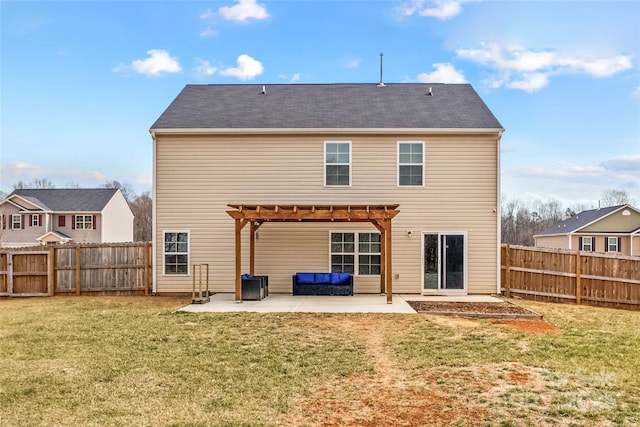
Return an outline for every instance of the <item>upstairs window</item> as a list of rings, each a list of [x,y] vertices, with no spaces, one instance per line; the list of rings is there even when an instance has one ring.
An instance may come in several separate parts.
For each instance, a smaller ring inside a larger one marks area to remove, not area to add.
[[[93,215],[76,215],[75,218],[75,229],[92,229],[94,224],[93,221]]]
[[[591,252],[595,250],[594,245],[594,238],[592,237],[580,237],[579,241],[580,251]]]
[[[188,274],[189,268],[189,231],[168,231],[164,233],[164,274]]]
[[[336,142],[325,142],[325,186],[351,186],[351,142]]]
[[[11,228],[14,229],[21,229],[22,227],[22,215],[16,214],[14,214],[11,216],[12,220],[11,224],[12,224]]]
[[[398,186],[424,186],[424,142],[398,142]]]
[[[41,225],[40,222],[40,215],[38,214],[32,214],[31,217],[31,226],[35,227],[39,227]]]

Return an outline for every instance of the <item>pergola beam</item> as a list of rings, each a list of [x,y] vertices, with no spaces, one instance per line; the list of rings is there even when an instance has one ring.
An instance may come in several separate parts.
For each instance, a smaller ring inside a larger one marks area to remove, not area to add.
[[[226,212],[235,220],[235,272],[236,276],[235,280],[236,302],[242,302],[241,275],[242,263],[241,232],[245,225],[250,223],[250,273],[254,275],[255,265],[255,235],[258,228],[265,222],[325,222],[329,221],[338,222],[371,222],[381,233],[381,256],[380,293],[386,293],[388,303],[392,303],[392,240],[391,223],[393,218],[399,213],[398,204],[364,205],[231,205],[227,205],[233,209]]]

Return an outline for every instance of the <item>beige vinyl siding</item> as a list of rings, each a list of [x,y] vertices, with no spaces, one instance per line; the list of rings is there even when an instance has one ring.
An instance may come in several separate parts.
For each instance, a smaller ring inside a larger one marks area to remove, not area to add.
[[[553,236],[544,236],[536,237],[535,242],[536,247],[550,248],[569,249],[569,245],[570,237],[567,235],[557,235]],[[578,246],[571,246],[575,250]]]
[[[497,253],[497,136],[476,135],[446,136],[332,135],[328,137],[303,135],[261,136],[178,136],[156,135],[155,177],[157,282],[157,292],[187,292],[191,290],[191,276],[163,275],[162,230],[190,230],[191,243],[190,263],[210,263],[213,291],[234,291],[234,222],[226,213],[228,203],[263,204],[365,204],[400,203],[400,213],[393,221],[393,270],[399,276],[393,283],[394,293],[421,293],[422,261],[421,232],[466,232],[468,253],[468,293],[492,293],[496,291]],[[291,292],[291,275],[297,271],[329,271],[329,230],[376,231],[369,223],[327,223],[281,224],[267,223],[260,228],[256,249],[256,274],[268,274],[273,292]],[[397,144],[399,140],[425,141],[425,187],[397,187]],[[352,185],[348,187],[324,187],[324,142],[328,140],[352,141]],[[358,276],[355,281],[355,292],[379,292],[379,276]],[[243,231],[243,272],[248,272],[248,225]],[[412,230],[413,236],[407,237],[406,230]]]

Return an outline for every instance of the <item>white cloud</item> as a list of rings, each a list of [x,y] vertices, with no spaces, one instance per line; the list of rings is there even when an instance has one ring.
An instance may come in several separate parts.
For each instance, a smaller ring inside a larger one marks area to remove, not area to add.
[[[227,6],[221,7],[218,12],[224,19],[240,22],[245,22],[251,19],[256,19],[260,20],[267,19],[269,15],[264,5],[256,3],[256,0],[238,0],[237,4],[229,7]]]
[[[207,61],[200,58],[196,58],[196,62],[199,64],[194,68],[195,73],[198,78],[202,78],[207,77],[213,75],[218,71],[218,67],[212,65]]]
[[[607,170],[611,171],[626,172],[631,172],[636,174],[640,178],[640,155],[633,154],[635,155],[630,155],[620,156],[610,159],[600,163],[600,166]]]
[[[463,1],[459,0],[411,0],[403,3],[395,9],[400,16],[411,16],[415,14],[426,17],[433,17],[442,20],[447,20],[459,14],[462,10],[462,5]]]
[[[154,49],[147,51],[149,57],[145,59],[140,59],[132,61],[130,65],[126,65],[122,63],[112,69],[115,72],[124,72],[133,71],[140,74],[153,76],[157,76],[163,73],[177,73],[182,71],[177,58],[171,57],[167,51],[162,49]]]
[[[200,15],[200,18],[204,20],[213,20],[216,18],[217,14],[210,9],[207,9],[205,12]]]
[[[462,71],[457,71],[452,64],[446,63],[436,63],[432,66],[436,69],[431,73],[422,73],[417,76],[417,81],[423,83],[466,83],[466,80]]]
[[[235,77],[241,80],[249,80],[259,75],[264,71],[264,67],[260,62],[245,54],[241,54],[237,59],[237,67],[226,68],[220,71],[220,75]]]
[[[594,59],[564,54],[552,51],[539,51],[529,50],[519,47],[505,47],[494,44],[483,45],[479,48],[471,49],[459,49],[455,52],[458,57],[478,63],[494,70],[496,74],[489,79],[488,87],[495,87],[505,86],[509,88],[523,90],[531,93],[541,89],[548,85],[550,76],[561,74],[584,74],[597,78],[609,77],[615,74],[631,69],[633,65],[630,56],[620,55]]]
[[[218,32],[210,26],[207,26],[205,29],[200,32],[200,36],[203,37],[212,37],[217,36]]]
[[[519,89],[529,93],[535,92],[545,87],[549,84],[549,80],[546,74],[540,73],[526,73],[521,75],[521,79],[512,81],[506,84],[507,87],[513,89]]]

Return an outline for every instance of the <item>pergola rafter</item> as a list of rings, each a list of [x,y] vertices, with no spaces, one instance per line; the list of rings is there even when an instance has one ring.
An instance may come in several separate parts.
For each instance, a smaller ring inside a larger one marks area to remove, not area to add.
[[[350,205],[258,205],[230,204],[229,207],[233,209],[226,212],[235,220],[235,260],[236,264],[235,291],[237,303],[242,301],[241,282],[241,267],[242,263],[241,248],[241,230],[250,223],[250,273],[254,275],[255,257],[255,234],[259,227],[265,223],[272,222],[370,222],[381,232],[381,262],[380,289],[381,293],[386,293],[388,303],[392,303],[392,250],[391,227],[392,219],[399,213],[398,204]]]

